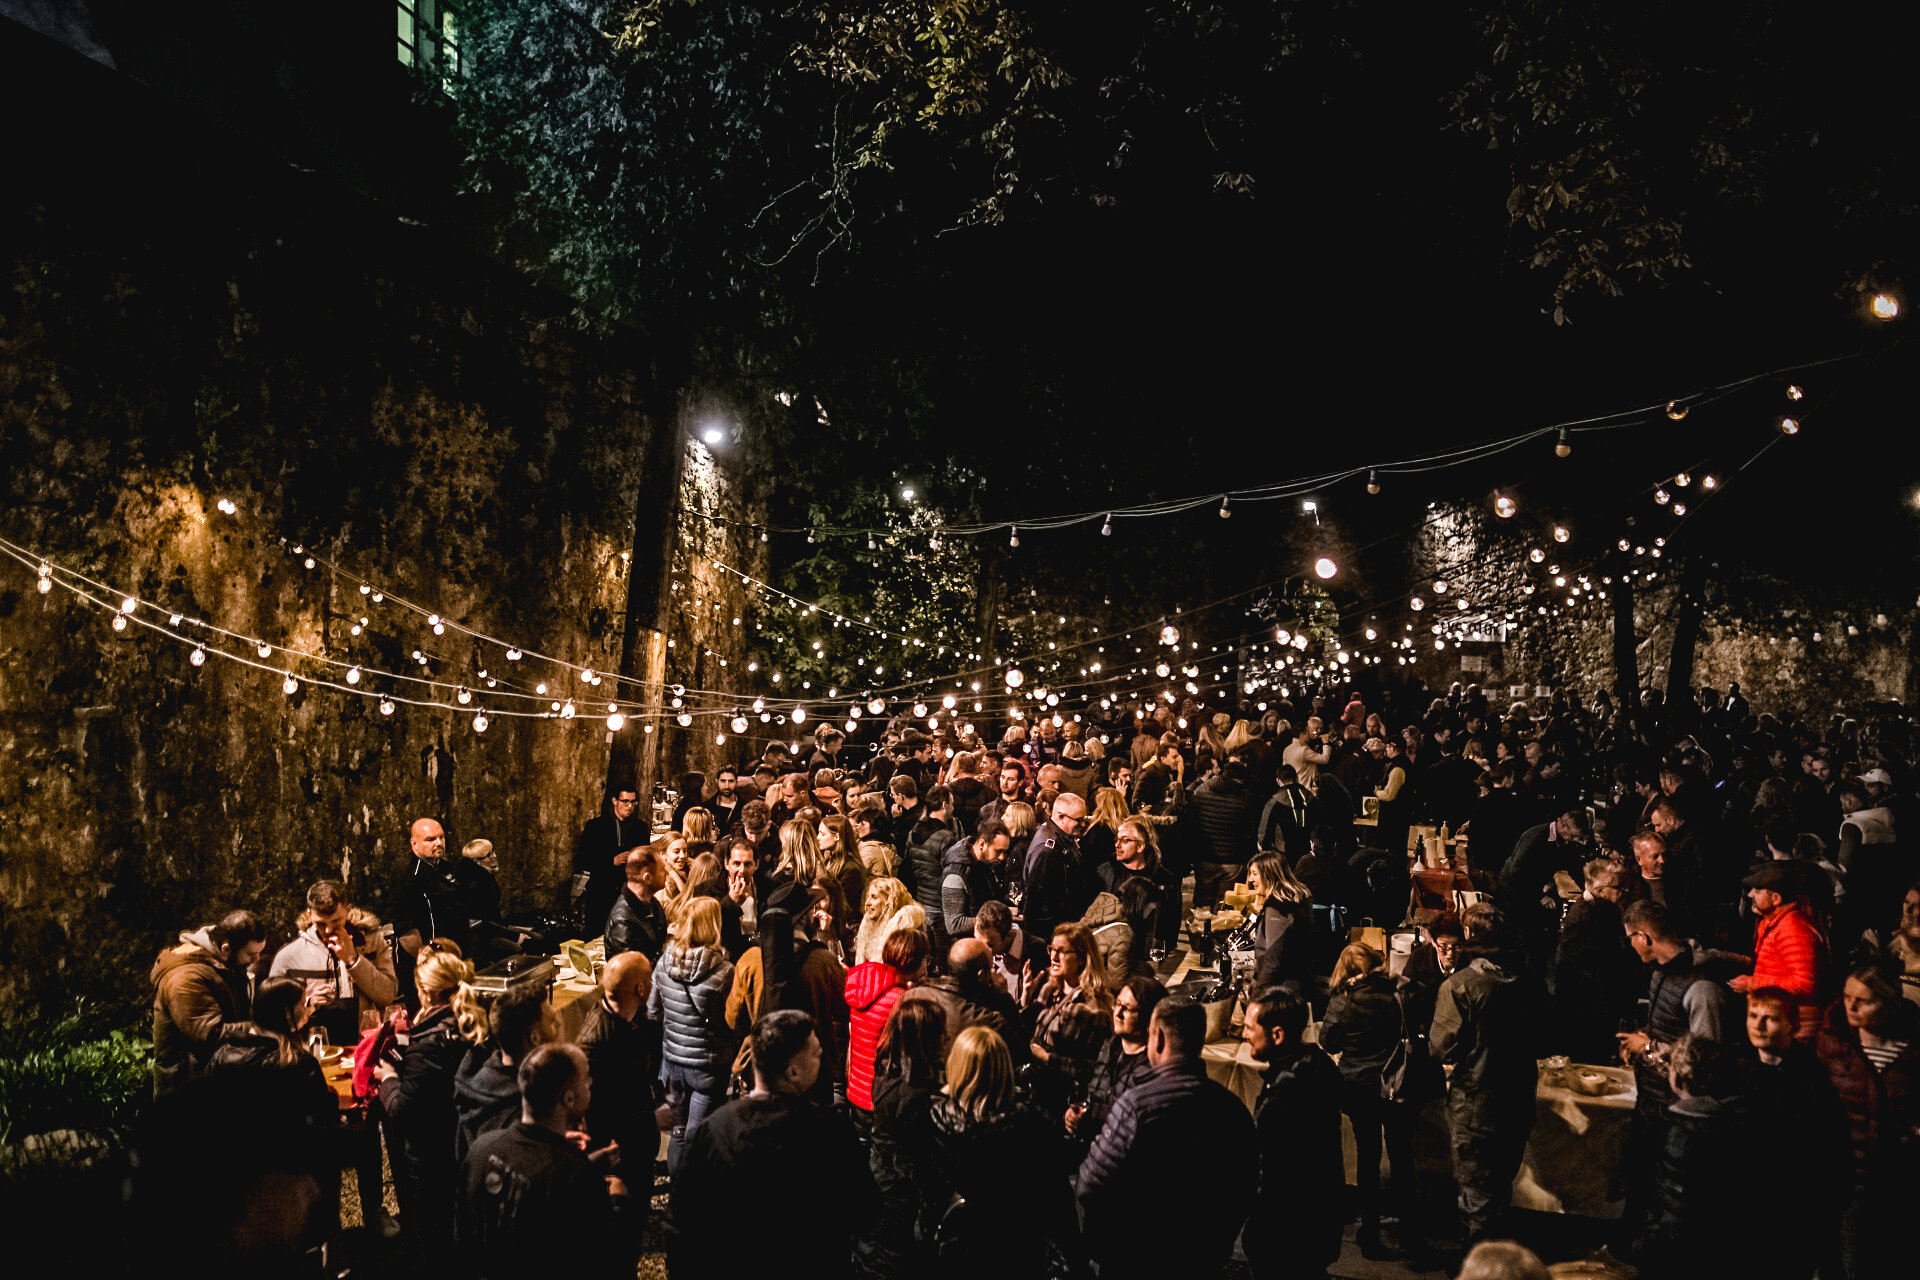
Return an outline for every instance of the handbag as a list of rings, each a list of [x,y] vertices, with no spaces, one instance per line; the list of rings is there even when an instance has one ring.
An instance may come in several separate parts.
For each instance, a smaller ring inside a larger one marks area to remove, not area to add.
[[[1414,1031],[1409,1023],[1404,996],[1401,990],[1396,989],[1395,998],[1400,1014],[1400,1037],[1381,1071],[1380,1094],[1384,1101],[1418,1106],[1444,1092],[1444,1072],[1431,1055],[1425,1035]]]

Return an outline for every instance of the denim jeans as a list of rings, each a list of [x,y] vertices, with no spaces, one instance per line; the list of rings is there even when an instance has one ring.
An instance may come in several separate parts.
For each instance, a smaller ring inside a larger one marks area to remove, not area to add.
[[[674,1122],[669,1135],[668,1164],[670,1175],[677,1175],[681,1156],[687,1136],[713,1111],[725,1102],[729,1083],[727,1073],[721,1069],[706,1070],[683,1067],[667,1061],[662,1070]]]

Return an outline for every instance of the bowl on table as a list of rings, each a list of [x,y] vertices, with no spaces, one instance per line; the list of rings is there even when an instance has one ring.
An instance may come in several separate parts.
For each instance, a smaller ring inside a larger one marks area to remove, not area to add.
[[[324,1070],[330,1071],[338,1067],[341,1063],[344,1050],[341,1046],[325,1045],[314,1050],[314,1056]]]
[[[1592,1067],[1572,1067],[1564,1073],[1567,1085],[1571,1090],[1586,1096],[1603,1096],[1615,1091],[1615,1082],[1606,1072]]]

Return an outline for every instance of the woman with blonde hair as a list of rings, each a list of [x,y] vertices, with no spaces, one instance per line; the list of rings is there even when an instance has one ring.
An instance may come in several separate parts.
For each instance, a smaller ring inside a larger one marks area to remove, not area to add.
[[[1129,818],[1124,795],[1113,787],[1100,787],[1094,791],[1090,810],[1078,833],[1082,865],[1098,875],[1101,867],[1111,863],[1115,857],[1116,838],[1119,828]]]
[[[668,942],[654,975],[646,1013],[662,1030],[663,1075],[673,1120],[669,1136],[668,1161],[670,1174],[678,1169],[686,1135],[725,1101],[736,1045],[725,1021],[726,1007],[732,991],[734,967],[720,943],[722,922],[721,903],[705,895],[690,898],[680,916],[678,936]],[[607,1081],[604,1087],[612,1088],[634,1083]]]
[[[691,853],[696,854],[712,847],[716,839],[714,818],[710,810],[697,806],[687,810],[683,816],[680,831],[691,848]]]
[[[1013,848],[1019,852],[1018,856],[1024,857],[1024,842],[1029,840],[1039,825],[1034,805],[1017,801],[1006,806],[1000,818],[1013,842]]]
[[[1312,894],[1293,872],[1286,855],[1269,851],[1255,858],[1247,867],[1248,882],[1254,898],[1255,987],[1264,987],[1290,981],[1303,985],[1309,981],[1316,967],[1312,953]]]
[[[1009,1170],[1050,1170],[1059,1159],[1058,1138],[1041,1115],[1018,1101],[1010,1051],[998,1033],[977,1024],[959,1032],[946,1059],[946,1083],[930,1110],[933,1140],[928,1169],[915,1171],[930,1195],[926,1218],[937,1227],[942,1274],[987,1273],[1016,1280],[1046,1276],[1050,1241],[1071,1244],[1072,1203],[1066,1179],[1048,1175],[1038,1185],[1007,1176]]]
[[[897,929],[925,929],[926,913],[903,882],[890,876],[874,879],[867,887],[862,914],[856,930],[851,963],[855,965],[878,961],[887,938]]]
[[[1383,1131],[1390,1172],[1387,1195],[1398,1204],[1403,1250],[1414,1251],[1421,1245],[1412,1232],[1411,1197],[1416,1188],[1412,1145],[1414,1126],[1424,1097],[1396,1103],[1382,1099],[1382,1073],[1406,1033],[1416,1060],[1408,1068],[1428,1068],[1432,1078],[1440,1077],[1424,1038],[1431,1015],[1431,1003],[1420,986],[1386,973],[1380,952],[1356,943],[1342,949],[1330,980],[1331,997],[1318,1039],[1321,1049],[1339,1056],[1342,1110],[1351,1120],[1358,1160],[1361,1218],[1360,1247],[1367,1258],[1386,1257],[1379,1238],[1383,1204],[1380,1174]]]
[[[789,881],[811,886],[823,874],[825,862],[814,823],[795,817],[782,824],[779,832],[780,854],[772,875],[774,882]]]
[[[1233,723],[1232,729],[1225,738],[1223,760],[1225,755],[1240,751],[1252,740],[1252,726],[1247,719],[1239,719]]]
[[[1035,1075],[1033,1095],[1036,1105],[1054,1122],[1062,1119],[1068,1099],[1089,1079],[1104,1042],[1111,1033],[1112,998],[1092,929],[1077,921],[1056,925],[1049,942],[1047,981],[1031,983],[1023,994],[1031,1033],[1030,1056],[1043,1069]]]
[[[837,887],[836,897],[841,939],[845,950],[851,952],[855,923],[853,914],[865,900],[867,873],[858,854],[858,837],[851,822],[843,815],[832,813],[822,818],[817,829],[822,861],[819,877],[832,879]]]
[[[413,973],[420,1009],[411,1022],[410,1041],[397,1069],[383,1060],[374,1070],[379,1099],[386,1116],[390,1142],[398,1140],[405,1157],[395,1176],[401,1210],[417,1240],[452,1246],[454,1187],[459,1173],[454,1160],[456,1122],[454,1087],[457,1072],[471,1045],[456,1023],[455,1002],[470,1010],[478,1007],[472,986],[473,968],[450,942],[436,938],[422,945]]]

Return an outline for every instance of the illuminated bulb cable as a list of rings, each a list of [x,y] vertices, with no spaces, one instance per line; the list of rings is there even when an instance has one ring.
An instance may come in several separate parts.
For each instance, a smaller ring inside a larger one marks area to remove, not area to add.
[[[1367,484],[1367,492],[1371,495],[1378,495],[1381,491],[1381,486],[1377,477],[1377,471],[1373,469],[1369,469]]]
[[[394,714],[395,705],[390,699],[382,698],[379,704],[379,711],[384,716],[390,716]]]
[[[345,678],[350,685],[355,685],[359,684],[362,678],[362,669],[358,666],[354,666],[348,670]]]
[[[1689,408],[1678,400],[1672,400],[1666,404],[1666,415],[1673,420],[1680,420],[1685,418]]]
[[[480,733],[485,732],[489,724],[489,718],[483,711],[475,715],[472,722],[472,726],[475,732]]]
[[[1796,418],[1789,416],[1784,416],[1780,419],[1779,426],[1782,433],[1788,435],[1793,435],[1799,433],[1800,425]]]
[[[1570,435],[1568,427],[1563,426],[1559,429],[1554,452],[1557,457],[1564,458],[1569,456],[1571,452]]]
[[[299,690],[299,683],[295,677],[288,675],[283,682],[283,692],[288,695],[293,695]]]
[[[618,732],[623,728],[626,722],[625,716],[620,711],[613,711],[606,716],[606,725],[609,731]]]
[[[263,642],[258,645],[257,650],[258,655],[263,659],[271,657],[272,653],[272,646]]]
[[[1009,544],[1011,548],[1018,548],[1020,544],[1017,526],[1012,526],[1010,533],[1010,540]]]
[[[124,632],[127,627],[127,618],[123,615],[117,614],[113,617],[112,628],[117,632]]]
[[[1101,531],[1102,536],[1111,536],[1112,532],[1111,516],[1109,513],[1104,519]]]
[[[191,654],[189,659],[192,665],[197,667],[203,665],[206,660],[206,653],[204,645],[197,645]]]
[[[1218,513],[1221,519],[1226,519],[1231,517],[1230,503],[1229,496],[1223,495],[1221,505]]]

